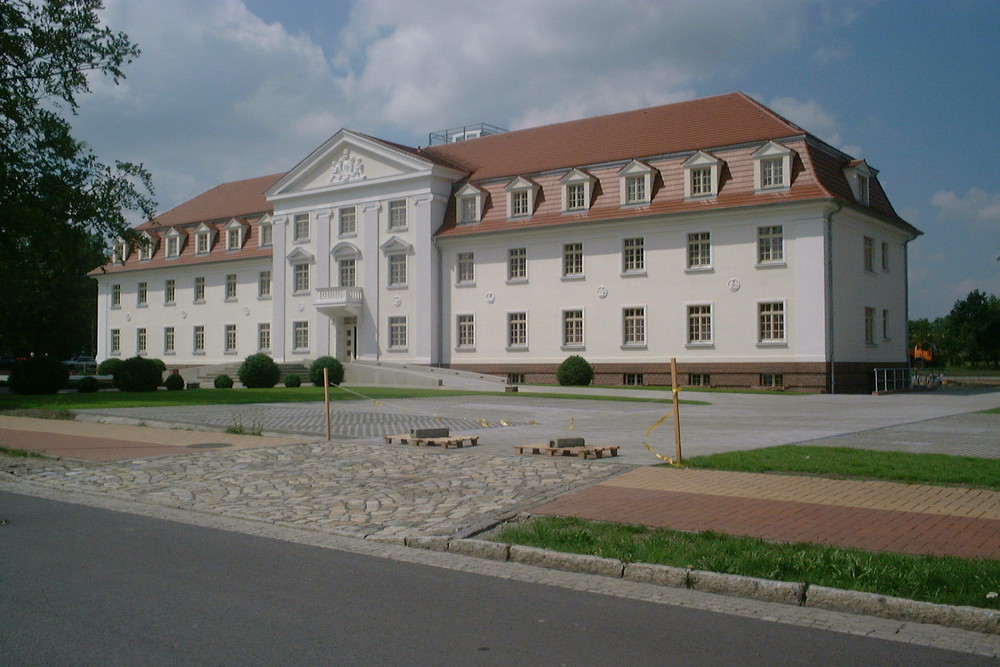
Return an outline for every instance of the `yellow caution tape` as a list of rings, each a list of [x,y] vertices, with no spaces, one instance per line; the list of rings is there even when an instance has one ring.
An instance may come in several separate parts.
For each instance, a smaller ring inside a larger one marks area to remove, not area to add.
[[[660,426],[674,415],[674,409],[670,409],[672,410],[659,419],[646,431],[645,436],[647,438]],[[644,440],[643,443],[648,451],[661,460],[671,465],[677,465],[673,458],[664,456],[655,451],[648,442]],[[680,388],[674,388],[671,393],[675,396],[679,393]]]
[[[568,418],[569,420],[568,432],[574,430],[575,426],[575,418],[571,416]]]

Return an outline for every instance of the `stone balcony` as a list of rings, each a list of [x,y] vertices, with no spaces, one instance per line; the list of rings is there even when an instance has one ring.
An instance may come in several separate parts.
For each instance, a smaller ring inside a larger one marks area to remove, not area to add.
[[[315,308],[327,315],[360,315],[364,301],[363,287],[327,287],[315,289],[316,296],[314,303]]]

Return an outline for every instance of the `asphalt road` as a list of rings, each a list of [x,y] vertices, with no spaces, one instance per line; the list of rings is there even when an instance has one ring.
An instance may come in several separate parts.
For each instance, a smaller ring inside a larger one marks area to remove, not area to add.
[[[7,493],[0,494],[0,611],[0,662],[12,665],[198,665],[393,664],[744,665],[994,665],[992,659],[889,641],[522,582],[332,550]]]

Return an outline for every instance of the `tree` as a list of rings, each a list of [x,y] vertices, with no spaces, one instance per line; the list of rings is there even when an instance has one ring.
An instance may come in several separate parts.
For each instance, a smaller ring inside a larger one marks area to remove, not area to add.
[[[130,213],[152,218],[155,212],[150,175],[142,166],[118,161],[113,167],[101,163],[85,144],[75,139],[63,114],[76,112],[78,96],[89,91],[89,76],[102,73],[117,82],[124,77],[122,68],[139,55],[139,50],[124,34],[100,25],[97,13],[102,7],[100,0],[6,0],[0,4],[0,154],[0,280],[6,294],[22,295],[0,322],[0,353],[68,353],[51,341],[65,339],[45,334],[53,330],[53,322],[30,311],[31,300],[59,301],[65,306],[81,302],[82,282],[70,287],[69,271],[77,276],[103,263],[109,241],[121,237],[138,244],[138,238],[129,223]],[[53,307],[60,320],[57,329],[89,330],[89,325],[67,307]],[[97,310],[91,296],[89,310]]]
[[[977,288],[964,299],[957,301],[947,317],[947,338],[960,362],[974,365],[984,362],[997,363],[1000,359],[1000,300],[996,296],[980,292]]]

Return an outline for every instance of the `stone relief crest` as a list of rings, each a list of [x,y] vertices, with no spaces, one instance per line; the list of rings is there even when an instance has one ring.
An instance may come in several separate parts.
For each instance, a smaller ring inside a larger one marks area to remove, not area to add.
[[[340,183],[358,180],[363,180],[365,177],[363,160],[359,157],[352,157],[351,153],[349,149],[345,149],[341,155],[332,163],[330,183]]]

